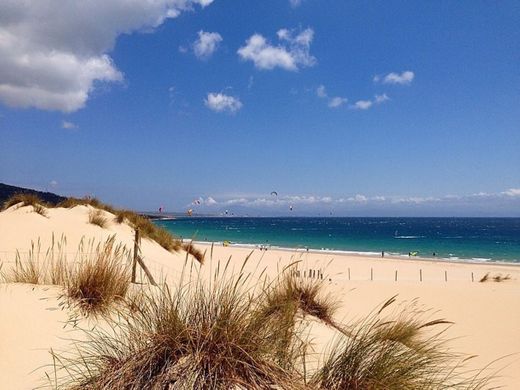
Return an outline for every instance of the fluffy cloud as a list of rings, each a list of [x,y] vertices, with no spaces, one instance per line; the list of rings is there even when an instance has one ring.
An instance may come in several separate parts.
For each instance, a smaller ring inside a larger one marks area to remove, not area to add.
[[[295,71],[302,67],[307,67],[312,66],[316,63],[316,59],[310,53],[310,45],[313,39],[314,31],[310,28],[308,28],[296,35],[292,31],[285,29],[278,30],[277,35],[281,43],[277,46],[271,45],[261,34],[254,34],[247,40],[245,46],[239,48],[237,52],[241,59],[248,61],[252,61],[258,69],[269,70],[279,67],[286,70]]]
[[[295,8],[301,5],[302,1],[303,0],[289,0],[289,2],[291,6],[291,7]]]
[[[204,101],[206,106],[212,110],[216,112],[222,112],[227,111],[233,113],[241,109],[242,105],[241,101],[237,98],[220,93],[208,93],[207,97]]]
[[[374,82],[381,82],[384,84],[391,84],[410,85],[413,80],[415,76],[414,72],[410,71],[403,71],[401,74],[393,72],[388,74],[384,76],[380,76],[378,75],[373,78]]]
[[[195,3],[205,8],[213,0],[156,0],[152,1],[104,0],[74,1],[44,0],[5,0],[0,3],[0,85],[0,102],[15,107],[35,107],[40,109],[70,112],[83,108],[96,82],[120,82],[124,77],[107,54],[112,50],[119,35],[136,31],[148,31],[160,25],[165,19],[177,17],[182,11],[190,10]]]
[[[221,34],[214,32],[205,32],[201,30],[198,32],[199,38],[194,42],[193,46],[194,52],[197,57],[201,59],[207,59],[217,50],[219,43],[223,40]]]
[[[328,107],[333,108],[337,108],[344,104],[348,102],[348,99],[343,97],[335,96],[337,97],[329,97],[327,93],[324,85],[321,85],[316,89],[316,93],[318,97],[324,99],[328,99]]]

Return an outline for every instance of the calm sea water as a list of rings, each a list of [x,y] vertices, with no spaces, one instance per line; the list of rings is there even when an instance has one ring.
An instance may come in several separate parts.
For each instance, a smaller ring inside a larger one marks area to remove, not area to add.
[[[228,241],[241,244],[258,244],[294,248],[307,247],[311,249],[382,253],[381,251],[397,255],[406,255],[410,252],[416,252],[419,257],[432,257],[432,253],[441,258],[520,262],[520,218],[181,218],[173,220],[156,221],[157,224],[164,227],[176,235],[201,241]]]

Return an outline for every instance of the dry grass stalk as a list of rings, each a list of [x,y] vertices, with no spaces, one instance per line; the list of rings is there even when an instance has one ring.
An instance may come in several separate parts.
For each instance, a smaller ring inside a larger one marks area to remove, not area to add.
[[[312,379],[311,384],[314,388],[335,390],[344,389],[369,390],[433,389],[456,389],[473,390],[489,388],[491,377],[483,375],[482,371],[467,372],[463,365],[468,359],[464,360],[462,355],[451,352],[446,343],[443,334],[449,322],[441,319],[429,320],[427,312],[411,306],[388,319],[383,317],[382,313],[395,302],[395,297],[385,303],[381,310],[369,316],[352,328],[350,337],[343,336],[334,346],[328,358]],[[436,330],[440,325],[442,330]]]
[[[92,253],[86,255],[72,266],[68,273],[68,277],[65,282],[66,293],[68,298],[71,300],[86,313],[101,313],[106,311],[110,307],[113,302],[124,299],[130,286],[131,278],[130,269],[129,252],[125,248],[120,245],[115,246],[115,235],[107,239],[102,245],[98,245]]]
[[[252,291],[247,287],[248,276],[242,273],[236,276],[227,276],[225,266],[223,272],[216,270],[214,278],[209,281],[198,279],[192,284],[182,284],[173,291],[166,287],[160,290],[151,290],[129,302],[129,307],[121,316],[117,331],[104,332],[100,330],[89,332],[90,340],[81,346],[79,356],[69,359],[56,356],[59,367],[58,371],[66,374],[56,385],[61,388],[86,389],[265,389],[273,388],[304,389],[301,377],[292,367],[297,358],[290,348],[278,350],[284,343],[278,342],[279,338],[294,329],[293,322],[275,321],[259,321],[260,304]]]
[[[64,236],[56,243],[53,235],[52,246],[42,256],[40,240],[36,244],[32,243],[31,249],[25,259],[18,252],[17,254],[14,268],[3,272],[2,279],[8,283],[24,283],[44,285],[56,285],[64,287],[66,296],[72,304],[79,307],[86,314],[105,313],[112,303],[125,297],[130,285],[130,262],[129,253],[121,246],[115,246],[115,236],[111,236],[105,243],[94,246],[93,240],[88,244],[85,252],[82,241],[78,255],[74,261],[68,261],[64,249],[67,241]]]
[[[34,212],[43,216],[47,217],[47,212],[46,207],[49,207],[49,205],[42,201],[37,195],[29,193],[19,193],[12,196],[7,200],[3,204],[2,210],[5,210],[15,205],[20,204],[20,207],[27,206],[32,206]]]
[[[98,209],[94,209],[90,211],[89,212],[89,223],[96,225],[104,229],[107,225],[107,219],[104,215],[102,211]]]
[[[264,309],[266,313],[273,313],[277,311],[294,311],[294,315],[298,309],[304,314],[313,316],[330,325],[334,324],[333,316],[339,305],[339,301],[335,299],[329,294],[325,292],[324,280],[319,279],[299,278],[294,270],[294,266],[284,271],[272,287],[266,290],[265,305]]]

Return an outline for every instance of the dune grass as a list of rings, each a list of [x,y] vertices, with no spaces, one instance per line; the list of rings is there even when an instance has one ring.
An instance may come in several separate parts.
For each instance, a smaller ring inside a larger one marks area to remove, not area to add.
[[[45,217],[47,216],[47,212],[46,208],[50,206],[40,199],[37,195],[28,193],[19,193],[12,196],[7,200],[3,203],[2,210],[5,210],[17,204],[21,204],[21,206],[32,206],[34,212]]]
[[[310,315],[315,317],[330,325],[334,323],[333,316],[339,306],[339,301],[326,292],[324,280],[308,278],[301,278],[297,276],[295,271],[292,267],[282,272],[280,276],[270,288],[264,290],[266,294],[264,301],[264,311],[267,313],[274,313],[277,311],[293,311],[295,315],[298,309],[305,315]]]
[[[89,213],[89,223],[96,225],[104,229],[107,225],[108,221],[106,217],[104,217],[102,210],[96,209],[92,209]]]
[[[242,270],[236,275],[226,275],[227,264],[221,273],[219,264],[214,276],[179,281],[177,286],[148,289],[126,301],[126,305],[116,316],[118,320],[110,330],[95,329],[87,331],[88,340],[77,345],[77,354],[66,356],[53,353],[55,363],[53,388],[74,389],[278,389],[427,390],[456,389],[473,390],[490,389],[490,377],[480,372],[465,371],[463,356],[451,352],[443,335],[450,323],[442,319],[431,319],[430,313],[413,305],[387,313],[395,304],[395,297],[386,302],[380,309],[359,322],[349,325],[350,335],[341,334],[328,356],[307,381],[305,375],[304,345],[308,343],[297,324],[302,318],[294,315],[296,310],[305,310],[302,301],[287,293],[282,300],[280,291],[298,291],[297,282],[284,278],[275,283],[251,283],[250,276]]]
[[[86,254],[68,270],[64,285],[66,290],[66,296],[86,314],[106,312],[111,307],[112,303],[124,299],[130,287],[131,278],[129,253],[120,245],[115,245],[115,236],[111,236],[102,245],[98,245],[93,253]]]
[[[79,356],[71,359],[55,356],[59,371],[66,374],[55,384],[57,388],[86,389],[281,389],[304,389],[301,375],[294,368],[298,351],[279,340],[289,333],[295,338],[294,321],[272,321],[260,320],[260,303],[247,285],[248,276],[244,274],[225,276],[216,271],[216,277],[209,282],[200,278],[190,283],[180,283],[174,290],[167,287],[157,290],[149,290],[128,302],[128,308],[119,317],[122,321],[116,325],[117,331],[104,332],[99,329],[88,333],[91,338],[79,348]]]
[[[342,337],[336,341],[329,356],[310,381],[313,388],[334,390],[345,389],[369,390],[374,389],[394,390],[409,389],[490,389],[491,378],[480,371],[468,371],[464,369],[464,357],[451,351],[443,334],[450,322],[443,319],[430,319],[428,312],[411,305],[386,318],[382,313],[395,304],[395,297],[386,302],[379,311],[372,314],[353,326],[349,337]]]
[[[6,209],[16,204],[21,203],[24,205],[32,205],[36,213],[46,216],[46,208],[55,207],[72,208],[79,205],[88,205],[99,210],[103,210],[115,215],[114,220],[118,223],[122,223],[126,222],[135,229],[139,229],[141,236],[156,242],[168,251],[178,251],[183,249],[195,257],[201,264],[204,260],[204,254],[191,245],[187,244],[183,245],[181,241],[175,237],[166,230],[154,224],[150,219],[140,215],[130,210],[118,209],[95,198],[90,197],[80,198],[70,197],[54,206],[46,204],[35,195],[31,194],[15,194],[4,203],[3,209]],[[97,225],[101,227],[105,227],[109,220],[103,221],[103,217],[100,213],[96,215],[94,210],[93,215],[89,214],[89,222]]]
[[[479,281],[480,283],[484,283],[490,281],[498,282],[498,283],[512,279],[510,278],[512,277],[508,274],[504,276],[501,274],[497,274],[493,276],[490,275],[490,273],[486,273]]]
[[[14,267],[8,270],[4,270],[1,275],[4,282],[9,283],[24,283],[42,285],[56,285],[64,288],[64,294],[72,305],[80,308],[84,314],[96,314],[106,312],[113,303],[124,298],[130,286],[130,262],[129,253],[120,245],[115,245],[115,236],[111,236],[105,242],[95,245],[92,240],[83,249],[83,242],[74,260],[68,260],[64,249],[66,245],[66,240],[63,235],[59,241],[52,240],[52,246],[42,255],[40,241],[36,244],[32,243],[31,249],[27,255],[23,256],[17,253]]]

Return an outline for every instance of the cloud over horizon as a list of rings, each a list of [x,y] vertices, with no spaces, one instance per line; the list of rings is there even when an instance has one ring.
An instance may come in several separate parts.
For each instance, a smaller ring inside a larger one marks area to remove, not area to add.
[[[266,38],[259,34],[252,35],[246,42],[245,46],[240,47],[237,52],[240,58],[245,61],[252,61],[256,68],[263,70],[271,70],[277,67],[291,71],[296,71],[301,68],[314,66],[317,59],[310,54],[310,46],[314,36],[314,31],[310,28],[308,28],[295,35],[294,31],[286,29],[281,29],[276,33],[280,42],[276,47],[269,43]]]
[[[202,207],[205,212],[220,212],[225,209],[236,210],[242,213],[259,212],[268,215],[286,214],[291,206],[293,212],[300,215],[321,213],[326,215],[333,211],[338,215],[351,212],[378,211],[382,213],[407,212],[421,210],[429,212],[436,212],[436,210],[449,210],[457,215],[460,210],[461,214],[468,206],[481,208],[485,213],[488,208],[500,210],[500,206],[504,204],[518,204],[520,217],[520,189],[512,188],[505,191],[496,193],[487,193],[483,192],[466,195],[425,196],[400,196],[378,195],[369,196],[362,194],[357,194],[340,197],[311,195],[253,196],[224,197],[220,200],[218,196],[201,197],[197,199],[197,205]]]
[[[56,0],[34,0],[30,1],[2,1],[0,5],[0,101],[8,106],[72,112],[84,107],[94,87],[96,82],[121,82],[124,76],[117,68],[108,54],[113,48],[119,35],[142,31],[149,31],[163,23],[166,19],[177,17],[181,12],[193,9],[193,5],[208,6],[214,0],[159,0],[146,2],[118,0],[100,0],[63,2]]]

